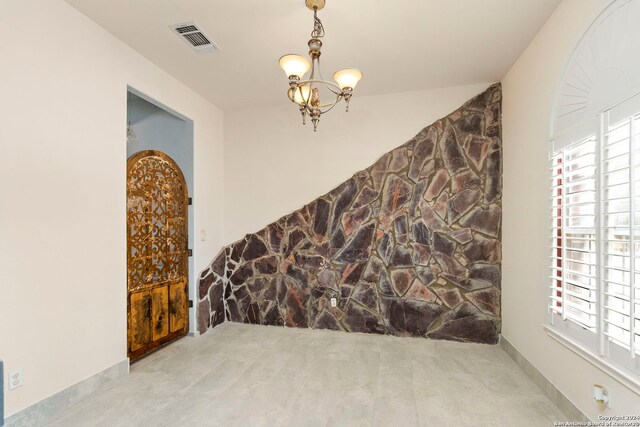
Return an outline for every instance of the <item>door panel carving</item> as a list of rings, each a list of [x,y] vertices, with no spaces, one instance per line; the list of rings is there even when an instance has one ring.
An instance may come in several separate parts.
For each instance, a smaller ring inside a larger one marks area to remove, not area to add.
[[[167,155],[159,151],[149,150],[134,155],[128,160],[127,188],[128,282],[128,350],[130,359],[134,360],[163,344],[184,335],[188,330],[188,197],[185,179],[177,164]]]
[[[156,341],[168,335],[169,331],[168,317],[169,299],[168,288],[163,286],[152,290],[152,339]]]
[[[148,291],[130,293],[130,307],[129,326],[130,352],[134,352],[147,346],[151,341],[150,325],[148,321],[148,316],[150,304],[150,296]]]
[[[170,331],[172,332],[183,329],[185,326],[185,322],[188,317],[188,301],[185,297],[186,295],[185,289],[187,284],[179,283],[170,286],[171,303],[170,312]]]

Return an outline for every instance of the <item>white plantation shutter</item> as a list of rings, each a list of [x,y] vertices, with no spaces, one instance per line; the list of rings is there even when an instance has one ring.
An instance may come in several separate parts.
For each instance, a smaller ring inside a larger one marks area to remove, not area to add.
[[[596,141],[594,135],[565,148],[554,154],[551,159],[552,177],[552,252],[550,308],[564,319],[574,322],[587,329],[595,332],[596,324],[596,255]]]
[[[552,323],[597,349],[598,354],[635,373],[640,375],[640,318],[640,111],[639,96],[633,106],[635,114],[629,115],[630,102],[600,114],[597,119],[600,131],[572,143],[565,140],[550,155],[551,183],[550,276],[549,309]]]
[[[619,344],[629,343],[629,291],[631,279],[632,243],[631,222],[631,195],[630,176],[632,172],[630,165],[631,158],[630,141],[628,129],[628,119],[623,125],[609,126],[604,135],[603,144],[603,214],[604,218],[603,265],[603,308],[604,332],[610,339]]]
[[[553,313],[563,315],[563,281],[562,266],[563,254],[562,250],[563,246],[562,231],[563,233],[562,220],[562,201],[563,187],[562,183],[563,159],[563,152],[561,151],[552,155],[550,160],[551,164],[551,234],[550,238],[551,242],[551,252],[550,256],[551,264],[550,304],[549,307]]]
[[[640,352],[638,344],[639,323],[638,316],[638,287],[640,283],[640,144],[638,126],[640,115],[636,115],[613,124],[608,124],[605,116],[605,130],[602,143],[602,165],[603,268],[602,288],[603,306],[602,314],[603,322],[603,333],[614,343],[630,350],[633,357]]]

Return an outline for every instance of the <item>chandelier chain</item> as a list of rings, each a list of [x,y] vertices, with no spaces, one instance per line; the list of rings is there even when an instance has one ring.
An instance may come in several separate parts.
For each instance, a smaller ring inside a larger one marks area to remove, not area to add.
[[[314,7],[314,28],[312,32],[311,33],[311,37],[314,38],[320,38],[324,36],[325,35],[325,31],[322,23],[320,19],[318,18],[317,13],[317,7]]]

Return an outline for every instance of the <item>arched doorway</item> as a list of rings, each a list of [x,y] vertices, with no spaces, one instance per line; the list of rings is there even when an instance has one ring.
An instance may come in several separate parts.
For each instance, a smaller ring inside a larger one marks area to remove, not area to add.
[[[146,150],[132,155],[127,161],[127,253],[128,277],[127,281],[128,341],[128,357],[133,361],[164,344],[180,337],[188,332],[188,192],[184,175],[176,163],[164,152],[153,150]]]

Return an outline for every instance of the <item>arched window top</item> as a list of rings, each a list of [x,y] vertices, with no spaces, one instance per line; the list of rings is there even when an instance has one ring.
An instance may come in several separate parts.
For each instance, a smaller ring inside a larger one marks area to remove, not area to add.
[[[613,107],[632,97],[640,92],[640,0],[615,0],[603,11],[586,32],[572,54],[555,100],[551,132],[553,138],[576,133],[574,130],[588,121],[593,121],[598,113]]]

